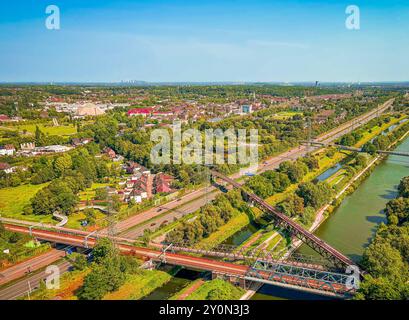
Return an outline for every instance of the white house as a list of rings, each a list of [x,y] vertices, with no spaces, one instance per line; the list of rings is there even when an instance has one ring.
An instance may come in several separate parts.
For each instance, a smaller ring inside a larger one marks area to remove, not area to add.
[[[0,147],[0,156],[10,156],[14,155],[15,151],[16,151],[13,145],[5,145],[4,147]]]

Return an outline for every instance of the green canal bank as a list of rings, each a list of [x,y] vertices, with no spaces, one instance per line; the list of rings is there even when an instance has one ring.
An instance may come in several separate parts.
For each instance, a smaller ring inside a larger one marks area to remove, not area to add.
[[[398,156],[390,156],[375,167],[370,175],[359,185],[355,191],[344,199],[341,204],[331,215],[315,232],[317,236],[348,256],[355,261],[359,261],[365,248],[373,236],[378,225],[387,220],[383,211],[387,202],[397,196],[397,187],[401,178],[409,174],[409,158]],[[317,296],[311,297],[292,290],[285,290],[275,287],[265,285],[251,298],[255,300],[262,299],[300,299],[317,298]],[[409,152],[409,137],[406,137],[394,151]],[[302,245],[298,251],[304,254],[317,254],[306,245]]]

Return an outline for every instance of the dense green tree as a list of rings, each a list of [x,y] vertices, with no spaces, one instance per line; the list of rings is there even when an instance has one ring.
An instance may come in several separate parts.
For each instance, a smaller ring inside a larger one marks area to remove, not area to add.
[[[304,212],[301,217],[301,220],[303,224],[307,226],[314,222],[314,218],[315,220],[316,211],[313,207],[309,206],[307,207],[305,207]]]
[[[397,222],[393,224],[402,224],[408,221],[409,221],[409,198],[405,198],[401,197],[400,198],[394,199],[388,202],[386,206],[386,213],[388,218],[390,222],[394,221]]]
[[[319,168],[319,164],[318,159],[314,156],[310,154],[305,157],[302,158],[302,160],[307,166],[310,171],[314,170]]]
[[[332,196],[332,190],[330,186],[325,182],[319,182],[315,184],[311,182],[307,182],[300,185],[297,190],[296,193],[299,197],[303,198],[305,206],[310,206],[316,209],[318,209],[328,202],[329,202]]]
[[[301,181],[304,176],[308,171],[308,167],[303,163],[299,161],[292,162],[290,161],[285,161],[280,164],[279,167],[278,171],[286,174],[292,183],[296,183]]]
[[[369,142],[365,144],[362,148],[363,151],[368,153],[372,155],[374,155],[377,151],[378,150],[376,146],[373,143]]]
[[[54,167],[56,172],[59,176],[63,175],[65,171],[66,171],[72,167],[72,160],[70,155],[66,153],[65,153],[57,158],[56,159],[54,163]]]
[[[408,287],[408,285],[401,282],[392,281],[388,278],[382,277],[375,278],[370,275],[364,275],[364,281],[361,282],[360,287],[356,295],[355,299],[360,300],[408,300],[408,288],[404,288],[405,286]]]
[[[125,274],[121,272],[118,266],[110,264],[105,264],[103,265],[98,265],[94,266],[92,271],[85,277],[83,285],[78,294],[78,297],[82,300],[101,300],[106,293],[112,292],[118,289],[124,283],[125,279]]]
[[[402,198],[403,197],[409,198],[409,177],[406,177],[401,180],[399,185],[398,188],[399,194]]]
[[[387,241],[383,240],[377,240],[372,242],[365,251],[363,257],[362,262],[366,269],[372,276],[377,277],[388,277],[393,279],[400,278],[402,274],[407,273],[407,269],[403,261],[399,251],[391,246]]]
[[[364,168],[367,164],[367,157],[365,155],[361,154],[357,154],[355,157],[355,165],[360,168]]]
[[[273,195],[275,191],[272,184],[271,183],[268,179],[263,176],[259,175],[250,178],[246,185],[258,195],[259,197],[263,198],[267,198],[272,195]]]
[[[68,258],[75,269],[79,270],[83,270],[88,266],[88,262],[86,256],[83,254],[75,252],[72,252],[68,257]]]
[[[377,150],[387,150],[389,146],[391,143],[390,139],[387,137],[389,136],[381,135],[374,139],[373,143]]]
[[[272,186],[275,192],[281,192],[285,190],[291,183],[291,182],[287,175],[283,173],[275,171],[269,171],[264,172],[260,175],[264,177],[272,184]]]
[[[302,216],[304,212],[304,200],[300,197],[294,194],[293,194],[288,197],[282,202],[277,205],[278,209],[289,217]]]
[[[101,263],[110,258],[118,254],[118,252],[113,243],[110,239],[106,238],[101,238],[97,243],[93,250],[93,254],[94,260],[97,263]]]
[[[42,189],[31,199],[31,203],[33,210],[34,214],[44,215],[51,214],[56,211],[61,212],[65,214],[69,214],[78,201],[78,199],[68,183],[59,179],[55,179],[57,180],[52,181],[48,186]]]

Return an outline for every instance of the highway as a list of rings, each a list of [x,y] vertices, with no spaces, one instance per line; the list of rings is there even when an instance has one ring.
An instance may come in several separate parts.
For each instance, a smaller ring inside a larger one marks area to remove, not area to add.
[[[342,136],[354,130],[358,127],[364,124],[377,117],[377,115],[382,113],[392,106],[394,99],[390,99],[377,109],[371,111],[365,114],[355,118],[340,126],[332,130],[327,133],[321,135],[312,141],[328,144],[336,140]],[[302,145],[278,156],[266,161],[262,166],[259,171],[260,173],[268,170],[272,170],[278,168],[281,162],[288,160],[294,160],[300,157],[304,156],[308,153],[308,147]],[[322,147],[316,146],[311,146],[309,149],[311,153],[311,151],[321,148]]]
[[[0,300],[12,300],[16,299],[20,297],[27,296],[29,292],[34,290],[39,287],[40,280],[45,280],[48,275],[47,275],[43,269],[42,271],[28,275],[21,279],[10,285],[6,286],[0,288]],[[71,264],[67,261],[59,261],[55,263],[59,268],[61,274],[65,273],[71,268]]]
[[[212,199],[220,192],[214,186],[207,187],[196,190],[178,199],[148,210],[126,219],[117,223],[116,228],[117,232],[124,237],[134,239],[142,235],[145,229],[154,230],[164,222],[172,222],[175,218],[178,219],[185,215],[195,211]],[[330,143],[360,126],[368,122],[392,106],[394,99],[390,99],[381,106],[365,114],[355,118],[326,133],[321,135],[314,140],[315,142]],[[278,168],[281,163],[288,160],[294,160],[307,154],[308,150],[307,146],[299,146],[263,162],[259,167],[258,173]],[[237,179],[241,177],[240,172],[229,176],[233,179]],[[309,152],[321,148],[316,146],[309,147]],[[146,225],[142,223],[149,221]]]
[[[4,270],[0,271],[0,285],[1,285],[19,278],[23,276],[29,272],[33,272],[51,264],[65,256],[66,254],[64,250],[53,249],[47,252],[35,257],[12,266]]]
[[[145,228],[153,231],[157,229],[164,223],[172,222],[176,219],[180,219],[184,216],[194,212],[199,208],[203,206],[210,201],[214,200],[219,193],[215,187],[212,186],[208,188],[209,192],[203,195],[196,198],[190,202],[184,204],[174,209],[168,203],[155,208],[156,211],[160,210],[159,214],[167,213],[163,215],[158,217],[152,221],[148,221],[147,223],[141,224],[122,233],[121,232],[121,236],[126,238],[135,239],[143,235]],[[121,222],[117,223],[120,224]]]

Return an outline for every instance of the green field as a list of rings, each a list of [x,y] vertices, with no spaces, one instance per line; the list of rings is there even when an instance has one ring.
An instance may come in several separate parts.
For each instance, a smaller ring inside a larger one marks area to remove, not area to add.
[[[126,283],[122,286],[116,291],[105,295],[104,300],[136,300],[140,299],[149,294],[157,288],[162,286],[166,283],[171,279],[171,275],[165,272],[156,270],[142,270],[142,269],[138,271],[138,274],[128,275],[127,278]]]
[[[93,200],[95,196],[95,193],[96,189],[103,188],[103,187],[112,186],[112,183],[92,183],[91,187],[79,193],[79,199],[84,201],[87,200]]]
[[[278,113],[273,116],[274,119],[283,120],[288,119],[296,115],[303,115],[303,113],[302,112],[292,111],[283,111]]]
[[[37,185],[33,185],[29,184],[16,187],[8,188],[4,188],[0,190],[0,215],[4,217],[39,222],[50,223],[53,221],[51,216],[31,215],[23,215],[23,211],[24,207],[30,203],[30,199],[41,189],[47,185],[47,183]]]
[[[68,136],[77,133],[77,126],[67,125],[54,126],[50,123],[51,124],[25,124],[14,126],[3,127],[0,129],[7,130],[17,130],[21,132],[25,131],[25,132],[29,133],[34,134],[36,130],[36,126],[38,126],[41,131],[46,134],[53,135]]]
[[[246,291],[238,287],[237,287],[230,283],[219,279],[214,279],[206,282],[195,291],[186,298],[186,300],[238,300]]]
[[[29,184],[20,186],[0,189],[0,215],[4,217],[29,221],[55,224],[56,222],[51,215],[46,216],[42,215],[24,215],[23,212],[24,207],[29,204],[31,199],[39,190],[48,185],[48,183],[37,185],[33,185]],[[81,212],[75,212],[70,215],[66,226],[70,228],[82,228],[80,222],[85,219],[85,215]],[[106,186],[107,184],[94,183],[91,187],[82,193],[80,193],[80,199],[82,200],[93,199],[95,193],[95,189]],[[103,219],[107,216],[96,209],[96,215],[97,225],[104,226]]]
[[[96,222],[94,226],[89,226],[85,227],[81,226],[81,222],[87,218],[83,212],[84,211],[75,212],[70,214],[69,216],[68,223],[64,226],[68,228],[79,229],[92,230],[96,228],[97,227],[105,227],[107,226],[106,215],[98,210],[94,210],[94,211],[96,215],[95,220],[96,218]]]

